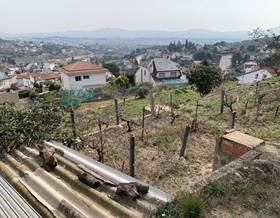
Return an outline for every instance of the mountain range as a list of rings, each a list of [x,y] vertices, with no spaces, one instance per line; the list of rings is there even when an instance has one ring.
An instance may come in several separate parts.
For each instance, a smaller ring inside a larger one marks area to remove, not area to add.
[[[107,28],[103,29],[99,29],[92,31],[68,31],[60,32],[38,33],[10,34],[8,33],[0,33],[0,37],[5,38],[37,38],[56,37],[79,38],[102,38],[106,39],[119,38],[127,39],[140,38],[147,38],[145,39],[154,38],[163,39],[167,38],[172,39],[208,40],[213,41],[222,41],[220,40],[229,41],[238,41],[245,40],[249,38],[249,31],[213,31],[205,29],[195,29],[184,31],[168,31],[146,30],[130,30],[114,28]],[[280,27],[270,29],[276,34],[280,34]]]

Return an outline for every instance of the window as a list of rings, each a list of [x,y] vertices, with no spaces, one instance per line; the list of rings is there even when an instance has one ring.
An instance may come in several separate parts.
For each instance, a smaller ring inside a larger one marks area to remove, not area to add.
[[[165,73],[159,73],[158,76],[160,78],[165,78]]]
[[[264,78],[262,79],[264,79],[268,78],[267,77],[266,73],[265,75],[264,73],[262,77]]]
[[[75,81],[81,81],[81,76],[75,76]]]
[[[177,75],[177,73],[175,72],[171,72],[170,75],[170,77],[176,77]]]
[[[91,77],[89,75],[85,75],[84,74],[83,79],[89,79]]]
[[[144,76],[146,76],[146,70],[144,70]]]
[[[258,79],[258,75],[259,77],[258,72],[255,76],[255,79]]]

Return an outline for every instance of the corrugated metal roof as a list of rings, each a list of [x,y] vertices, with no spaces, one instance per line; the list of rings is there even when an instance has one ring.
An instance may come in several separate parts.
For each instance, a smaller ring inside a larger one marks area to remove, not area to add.
[[[40,218],[41,216],[26,202],[10,184],[0,175],[0,217],[3,218]]]
[[[42,160],[37,149],[31,148],[25,148],[20,151],[16,150],[13,155],[7,155],[0,161],[0,171],[5,172],[12,179],[16,178],[32,195],[32,199],[27,199],[34,201],[34,199],[49,210],[54,217],[121,217],[146,217],[155,209],[159,202],[171,200],[171,196],[157,189],[150,187],[148,194],[142,195],[136,200],[132,200],[127,197],[121,197],[116,200],[112,198],[116,191],[116,187],[112,186],[105,182],[101,182],[102,186],[98,189],[91,188],[80,181],[77,176],[81,172],[80,163],[89,170],[116,184],[119,182],[126,182],[135,181],[135,179],[123,174],[89,158],[83,155],[78,152],[55,143],[46,143],[47,146],[56,148],[55,156],[58,161],[58,166],[53,170],[49,172],[42,168]]]

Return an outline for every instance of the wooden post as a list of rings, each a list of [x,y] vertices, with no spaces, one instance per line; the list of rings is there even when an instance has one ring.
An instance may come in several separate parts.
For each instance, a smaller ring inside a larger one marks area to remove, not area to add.
[[[142,111],[143,109],[142,116],[142,124],[141,139],[143,143],[144,140],[144,134],[145,120],[145,107],[143,107]]]
[[[170,94],[170,105],[171,117],[175,116],[174,115],[173,107],[173,103],[172,94]]]
[[[130,176],[135,177],[135,138],[132,134],[130,137]]]
[[[198,101],[196,101],[196,105],[195,116],[194,120],[192,121],[191,128],[192,132],[196,132],[198,129],[198,109],[199,105]]]
[[[103,141],[102,128],[102,124],[100,118],[98,120],[99,131],[100,141],[100,151],[101,149],[100,158],[99,156],[100,162],[102,162],[103,164],[104,158],[104,152]]]
[[[220,113],[223,114],[224,110],[224,105],[225,91],[223,88],[221,91],[221,102],[220,109]]]
[[[276,119],[278,116],[279,111],[280,107],[280,105],[278,105],[276,109],[275,116]]]
[[[186,146],[187,144],[190,132],[190,127],[188,126],[186,126],[184,134],[182,143],[179,155],[179,158],[186,156],[185,155]]]
[[[230,125],[231,129],[234,129],[235,127],[236,111],[233,111],[231,114],[231,124]]]
[[[149,94],[150,103],[150,107],[152,115],[155,116],[156,116],[155,107],[154,94],[152,89]]]
[[[125,111],[126,103],[126,98],[124,96],[123,101],[123,105]]]
[[[196,105],[195,118],[195,122],[197,122],[198,118],[198,111],[199,103],[200,102],[196,101]]]
[[[119,111],[118,100],[116,99],[114,99],[115,109],[116,123],[116,125],[119,125]]]
[[[74,111],[72,106],[70,109],[71,124],[72,126],[73,137],[76,139],[77,138],[76,125],[75,120],[75,116]]]
[[[254,101],[254,105],[256,105],[258,97],[259,83],[258,81],[256,84],[255,97]]]

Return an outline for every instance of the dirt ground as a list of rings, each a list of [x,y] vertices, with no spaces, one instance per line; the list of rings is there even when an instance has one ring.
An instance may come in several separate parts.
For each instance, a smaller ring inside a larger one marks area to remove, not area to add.
[[[197,133],[191,133],[187,147],[185,158],[179,160],[179,152],[185,127],[189,122],[185,120],[176,120],[174,125],[170,125],[170,115],[164,114],[157,119],[150,117],[145,120],[145,127],[144,142],[141,141],[141,126],[139,121],[134,125],[132,133],[127,132],[126,126],[112,130],[104,131],[103,135],[104,145],[104,163],[129,175],[129,138],[131,133],[136,137],[136,178],[141,180],[171,194],[175,194],[181,187],[197,181],[203,177],[210,174],[212,171],[213,156],[215,144],[215,137],[210,135],[201,128]],[[99,159],[96,148],[100,146],[100,134],[96,134],[88,138],[87,147],[82,151],[95,159]]]

